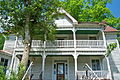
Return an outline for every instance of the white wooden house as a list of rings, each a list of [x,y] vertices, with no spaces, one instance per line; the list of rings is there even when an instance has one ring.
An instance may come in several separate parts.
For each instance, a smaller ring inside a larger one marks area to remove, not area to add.
[[[60,9],[60,13],[64,13],[57,18],[56,17],[55,24],[57,25],[57,29],[56,40],[52,41],[46,41],[44,42],[40,40],[32,40],[32,45],[30,53],[29,62],[28,60],[29,63],[33,61],[33,65],[30,67],[29,74],[32,75],[32,80],[39,80],[42,75],[43,80],[87,80],[87,78],[91,79],[104,80],[104,79],[111,80],[120,80],[119,76],[120,66],[118,63],[120,60],[120,56],[119,47],[118,47],[114,50],[112,52],[109,57],[105,56],[107,49],[107,45],[111,43],[117,43],[117,45],[119,45],[117,40],[116,39],[118,31],[115,29],[102,23],[92,22],[82,22],[80,23],[76,20],[69,14],[65,11]],[[9,38],[11,39],[5,41],[4,50],[6,50],[14,54],[13,55],[13,56],[17,56],[19,58],[15,58],[13,62],[12,60],[13,68],[16,69],[23,52],[24,46],[21,39],[16,39],[16,41],[14,36],[13,36]],[[116,69],[116,70],[113,69],[117,68]]]

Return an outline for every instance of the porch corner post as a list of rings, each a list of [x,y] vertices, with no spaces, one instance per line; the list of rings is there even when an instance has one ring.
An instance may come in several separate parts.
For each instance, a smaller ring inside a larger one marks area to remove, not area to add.
[[[103,30],[101,30],[104,42],[105,49],[107,47],[106,44],[106,40],[105,35]]]
[[[46,35],[45,35],[44,48],[44,50],[42,56],[42,73],[41,71],[42,76],[42,80],[44,80],[44,75],[45,71],[44,73],[45,68],[44,70],[45,66],[45,62],[46,56]]]
[[[75,27],[74,25],[72,32],[73,30],[73,34],[74,44],[74,55],[73,53],[75,64],[75,80],[77,80],[77,59],[76,46],[76,32]]]
[[[46,55],[42,55],[42,80],[44,80],[45,67],[45,63]]]
[[[77,80],[77,57],[78,56],[74,55],[75,67],[75,80]]]
[[[105,56],[105,57],[107,61],[107,63],[109,74],[107,77],[111,80],[112,80],[112,75],[110,65],[109,60],[107,56]]]

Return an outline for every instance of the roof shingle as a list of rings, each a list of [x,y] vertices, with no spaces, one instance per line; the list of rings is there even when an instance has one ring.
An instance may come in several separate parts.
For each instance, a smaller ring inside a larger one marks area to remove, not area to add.
[[[109,26],[106,26],[105,30],[103,31],[108,32],[113,32],[118,31],[118,30]]]

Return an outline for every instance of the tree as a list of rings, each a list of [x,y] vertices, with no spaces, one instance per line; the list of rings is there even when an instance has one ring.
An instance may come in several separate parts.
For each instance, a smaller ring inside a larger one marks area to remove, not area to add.
[[[68,12],[77,20],[80,22],[102,22],[100,21],[104,20],[111,26],[117,26],[119,21],[118,22],[118,18],[115,18],[111,13],[111,11],[105,6],[109,3],[111,3],[111,0],[65,0],[60,2],[64,5],[61,6]]]
[[[24,41],[23,40],[24,46],[24,50],[21,62],[24,66],[25,67],[27,66],[29,54],[31,46],[32,40],[32,39],[36,38],[34,36],[38,35],[42,38],[39,39],[41,39],[44,37],[41,35],[45,34],[47,35],[47,39],[51,39],[51,34],[53,34],[55,27],[54,23],[53,22],[55,16],[54,15],[56,12],[59,4],[57,0],[26,0],[0,0],[0,14],[2,17],[2,19],[0,21],[3,23],[2,28],[6,31],[12,34],[16,34],[21,35]]]
[[[64,0],[66,1],[62,1],[63,5],[63,8],[66,10],[74,17],[79,21],[84,22],[90,21],[91,22],[98,22],[104,19],[105,18],[109,17],[110,16],[111,16],[110,10],[107,8],[106,9],[106,4],[110,2],[110,0]]]

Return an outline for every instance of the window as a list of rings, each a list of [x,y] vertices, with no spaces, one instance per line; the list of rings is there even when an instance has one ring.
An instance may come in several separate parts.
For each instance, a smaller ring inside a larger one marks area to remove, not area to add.
[[[8,59],[2,58],[1,58],[0,62],[0,66],[4,66],[5,68],[3,69],[6,74],[7,67],[6,69],[7,66],[8,64]]]
[[[7,67],[8,61],[8,59],[2,58],[1,57],[0,65],[6,67]]]
[[[92,62],[92,70],[101,70],[100,65],[100,60],[98,59],[93,59]]]

